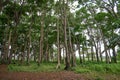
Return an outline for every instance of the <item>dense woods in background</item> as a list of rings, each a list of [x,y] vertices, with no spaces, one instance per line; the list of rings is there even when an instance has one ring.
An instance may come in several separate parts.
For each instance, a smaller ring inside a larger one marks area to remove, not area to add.
[[[17,61],[21,64],[25,63],[29,65],[30,61],[34,61],[38,63],[38,65],[39,65],[44,62],[58,61],[58,64],[56,68],[60,68],[61,63],[65,63],[65,68],[66,70],[72,67],[76,66],[76,59],[79,59],[80,64],[85,62],[86,61],[91,61],[111,63],[117,63],[117,61],[120,57],[119,58],[120,34],[120,0],[0,0],[0,63],[8,64],[13,63]],[[79,56],[75,57],[78,52]]]

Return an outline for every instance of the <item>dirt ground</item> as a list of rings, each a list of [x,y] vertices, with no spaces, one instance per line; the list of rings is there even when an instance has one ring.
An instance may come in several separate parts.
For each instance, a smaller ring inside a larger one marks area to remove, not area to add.
[[[93,79],[92,76],[89,75],[89,76],[86,74],[77,74],[71,71],[66,71],[52,72],[11,72],[7,70],[7,65],[0,65],[0,80],[98,80],[103,80],[103,79],[96,78],[96,79],[95,78]],[[120,75],[115,76],[117,75],[106,75],[106,78],[104,80],[120,80]]]
[[[52,72],[10,72],[7,70],[7,66],[5,65],[0,65],[0,80],[89,80],[84,76],[79,74],[75,74],[75,73],[70,71],[66,71]]]

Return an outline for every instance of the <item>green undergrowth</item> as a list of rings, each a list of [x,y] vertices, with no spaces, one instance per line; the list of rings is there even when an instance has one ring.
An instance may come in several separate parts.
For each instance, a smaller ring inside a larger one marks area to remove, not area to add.
[[[82,75],[88,78],[88,80],[119,80],[120,76],[119,78],[120,72],[120,63],[115,64],[115,63],[108,64],[104,63],[90,62],[84,62],[86,63],[79,64],[78,63],[76,67],[72,67],[68,70],[70,70],[74,72]],[[64,63],[63,65],[62,63],[60,69],[56,69],[57,63],[57,62],[41,63],[38,67],[38,64],[34,62],[32,62],[28,65],[24,64],[25,65],[16,64],[12,64],[8,65],[8,69],[9,71],[22,72],[50,72],[63,71],[65,67]]]
[[[116,63],[118,64],[114,63],[109,64],[103,63],[99,63],[89,62],[85,62],[87,63],[77,65],[77,66],[71,69],[77,73],[87,73],[94,72],[103,73],[107,73],[120,74],[120,63]]]
[[[77,73],[95,73],[93,72],[102,73],[107,73],[120,74],[120,63],[115,64],[115,63],[108,64],[104,63],[89,62],[86,62],[82,64],[77,64],[77,66],[75,67],[71,67],[73,68],[69,69]],[[16,64],[11,64],[8,66],[8,70],[11,71],[19,71],[17,72],[21,71],[34,72],[46,72],[55,71],[59,71],[64,70],[65,65],[63,64],[62,63],[60,69],[56,69],[57,63],[56,62],[42,63],[38,66],[38,64],[34,62],[32,62],[28,65],[24,65]]]
[[[47,63],[41,63],[38,67],[38,64],[33,62],[28,65],[23,65],[15,64],[11,64],[8,66],[8,70],[11,71],[24,72],[49,72],[56,71],[60,71],[64,69],[64,65],[62,63],[60,69],[56,69],[56,67],[57,63],[51,63],[53,62]]]

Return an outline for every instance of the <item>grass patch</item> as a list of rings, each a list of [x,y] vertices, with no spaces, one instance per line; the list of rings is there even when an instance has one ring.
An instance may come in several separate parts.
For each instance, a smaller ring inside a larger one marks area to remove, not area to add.
[[[101,73],[109,73],[116,74],[120,74],[120,63],[115,64],[115,63],[110,64],[102,63],[87,62],[86,63],[80,64],[75,67],[71,67],[73,68],[69,69],[77,73],[89,73],[93,72],[94,74],[94,72]],[[56,62],[52,62],[46,63],[45,62],[40,64],[40,66],[36,65],[38,64],[34,62],[31,62],[28,67],[27,65],[12,64],[9,65],[8,68],[9,71],[19,71],[17,72],[21,71],[34,72],[44,72],[59,71],[64,70],[65,65],[63,64],[61,64],[61,68],[60,69],[56,69],[57,63]]]
[[[104,63],[89,63],[85,62],[87,63],[77,65],[77,67],[74,67],[72,70],[78,73],[85,73],[94,72],[103,73],[107,73],[120,74],[120,63],[115,64],[115,63],[108,64]]]
[[[78,73],[89,73],[91,71],[89,69],[85,69],[81,68],[83,69],[76,69],[75,72]]]
[[[8,67],[8,70],[11,71],[24,72],[48,72],[55,71],[59,71],[64,69],[64,65],[62,64],[61,63],[61,68],[60,69],[56,69],[56,67],[57,63],[41,63],[39,67],[37,64],[38,63],[32,63],[34,62],[30,63],[30,65],[29,66],[25,65],[14,64],[10,64]]]

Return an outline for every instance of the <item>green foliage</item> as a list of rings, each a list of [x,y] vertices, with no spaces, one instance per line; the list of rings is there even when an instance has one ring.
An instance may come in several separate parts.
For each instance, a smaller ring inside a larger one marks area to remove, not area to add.
[[[104,13],[102,12],[95,15],[95,20],[99,22],[101,22],[105,20],[108,16],[107,17],[107,13]]]
[[[103,65],[102,65],[94,64],[96,65],[91,65],[90,69],[96,71],[100,72],[104,72]]]
[[[111,38],[110,38],[109,42],[110,40],[109,45],[110,46],[108,47],[113,48],[118,45],[119,45],[120,36],[116,34],[113,34],[115,35]]]

